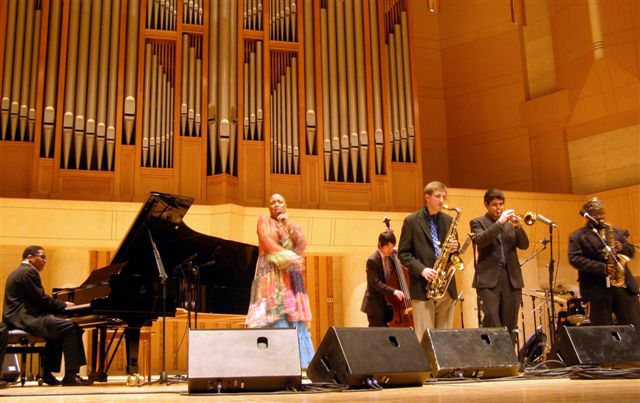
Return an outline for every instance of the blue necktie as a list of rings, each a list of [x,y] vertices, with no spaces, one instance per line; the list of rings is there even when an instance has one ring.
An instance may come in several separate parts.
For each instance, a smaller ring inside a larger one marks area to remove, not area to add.
[[[434,247],[436,259],[440,254],[440,249],[438,236],[436,224],[434,220],[429,220],[429,225],[432,239]]]

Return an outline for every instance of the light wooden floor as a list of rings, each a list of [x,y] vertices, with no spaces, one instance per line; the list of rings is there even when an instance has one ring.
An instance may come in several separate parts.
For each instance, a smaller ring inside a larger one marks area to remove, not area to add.
[[[181,401],[190,402],[246,402],[251,403],[274,402],[396,402],[400,403],[437,402],[457,402],[474,403],[481,402],[502,403],[525,402],[598,402],[611,401],[636,403],[640,401],[640,379],[574,380],[566,378],[543,378],[545,379],[489,380],[448,383],[429,383],[421,387],[391,388],[377,391],[359,390],[323,393],[302,392],[298,393],[256,393],[250,394],[188,395],[186,383],[166,385],[153,384],[136,387],[127,387],[122,379],[86,387],[58,387],[38,386],[34,383],[28,383],[23,387],[16,385],[0,391],[0,399],[1,403],[45,401],[53,403],[66,402],[102,403],[109,402],[173,402]]]

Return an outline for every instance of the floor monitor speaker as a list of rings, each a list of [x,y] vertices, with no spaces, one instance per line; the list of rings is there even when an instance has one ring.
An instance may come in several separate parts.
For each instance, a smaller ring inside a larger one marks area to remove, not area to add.
[[[297,332],[295,328],[262,328],[258,329],[213,329],[189,331],[188,367],[188,393],[200,393],[246,391],[270,391],[292,389],[299,389],[301,385],[301,372]]]
[[[416,336],[411,328],[341,328],[331,327],[326,333],[307,369],[307,375],[312,382],[328,382],[347,385],[354,388],[372,386],[377,384],[383,387],[399,386],[422,385],[428,376],[429,368]]]
[[[518,375],[520,367],[512,340],[505,328],[476,328],[472,329],[427,329],[424,334],[422,342],[422,347],[431,367],[431,376],[435,378],[465,376],[463,377],[483,378],[502,377]]]
[[[553,347],[551,356],[558,358],[568,366],[579,365],[624,366],[640,366],[640,336],[633,326],[614,325],[616,326],[559,326],[558,335],[555,346]]]

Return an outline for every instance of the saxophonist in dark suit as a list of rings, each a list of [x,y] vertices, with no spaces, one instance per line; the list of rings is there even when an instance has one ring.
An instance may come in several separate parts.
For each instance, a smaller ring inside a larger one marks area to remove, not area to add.
[[[585,212],[593,221],[588,219],[584,226],[570,234],[568,254],[570,263],[578,272],[578,281],[580,289],[581,298],[589,304],[589,320],[591,325],[612,325],[612,313],[616,315],[617,324],[634,324],[637,332],[640,327],[640,304],[638,295],[639,291],[638,286],[630,270],[626,268],[622,277],[622,284],[615,286],[611,284],[607,285],[607,277],[611,278],[615,276],[615,270],[604,250],[603,242],[594,231],[598,232],[610,230],[613,245],[609,245],[614,252],[630,258],[634,256],[634,246],[628,242],[623,230],[611,227],[607,228],[605,221],[605,211],[603,202],[597,198],[593,198],[584,204],[581,214]]]
[[[483,315],[481,327],[506,327],[513,337],[513,330],[517,328],[517,320],[522,299],[523,277],[517,253],[517,248],[523,250],[529,248],[529,239],[522,227],[522,218],[516,214],[513,209],[504,209],[505,195],[500,189],[489,189],[484,196],[484,205],[487,211],[485,215],[473,219],[470,223],[471,230],[475,235],[475,242],[478,252],[478,256],[472,286],[476,288]]]
[[[457,296],[455,277],[451,281],[443,299],[436,300],[427,298],[425,287],[426,283],[431,281],[436,277],[436,272],[433,267],[441,251],[439,246],[443,245],[453,221],[452,217],[442,211],[447,195],[447,188],[443,183],[435,181],[427,184],[424,189],[424,207],[406,217],[403,224],[399,244],[399,257],[402,264],[409,270],[411,303],[413,310],[414,330],[420,341],[426,329],[431,328],[438,328],[447,329],[452,327],[454,310],[453,303]],[[454,240],[450,245],[451,251],[457,251],[459,246],[458,241]]]
[[[392,258],[393,250],[396,243],[396,238],[394,233],[390,230],[386,230],[379,235],[378,240],[378,250],[368,258],[366,264],[367,286],[361,307],[361,311],[367,314],[369,327],[386,327],[388,323],[393,318],[393,313],[386,300],[385,296],[392,296],[401,301],[405,298],[404,292],[389,285],[387,281],[395,270],[402,270],[402,267],[396,267],[397,259]]]

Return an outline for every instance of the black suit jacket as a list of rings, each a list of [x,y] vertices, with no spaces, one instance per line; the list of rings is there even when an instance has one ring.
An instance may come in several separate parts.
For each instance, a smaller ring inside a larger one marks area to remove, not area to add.
[[[384,316],[387,303],[384,296],[392,296],[396,289],[386,284],[384,277],[384,271],[381,254],[377,251],[367,259],[366,266],[367,286],[361,307],[361,311],[369,315],[378,317],[382,320]],[[392,264],[395,266],[392,258]]]
[[[578,270],[578,279],[581,296],[589,298],[598,294],[606,287],[606,259],[602,252],[604,247],[602,242],[592,230],[593,226],[590,223],[572,233],[569,238],[569,262],[574,268]],[[634,247],[628,243],[622,231],[618,229],[614,229],[614,238],[622,243],[622,250],[617,253],[621,253],[631,258],[634,254]],[[628,289],[635,294],[639,292],[637,284],[628,268],[625,272],[625,278]]]
[[[516,248],[526,250],[529,246],[529,241],[526,232],[520,227],[515,228],[509,223],[501,224],[494,220],[486,214],[470,221],[471,231],[476,234],[475,243],[477,247],[478,255],[472,286],[476,288],[492,288],[497,285],[501,269],[500,264],[502,252],[500,241],[497,235],[501,234],[503,248],[505,253],[507,272],[512,287],[519,289],[524,287],[523,279]]]
[[[402,264],[409,270],[410,276],[410,291],[412,299],[423,300],[427,300],[425,288],[427,283],[421,274],[425,267],[433,268],[436,261],[434,245],[429,226],[424,213],[424,208],[411,214],[405,218],[403,223],[399,245],[399,257]],[[438,239],[442,244],[454,218],[442,212],[438,212],[436,217],[438,229]],[[457,299],[457,290],[454,276],[447,290],[453,299]]]
[[[5,288],[3,311],[3,321],[11,328],[24,330],[28,332],[40,335],[46,335],[48,330],[41,319],[50,314],[62,313],[67,305],[63,302],[55,300],[46,294],[43,288],[38,270],[34,267],[27,263],[23,263],[8,275]]]

